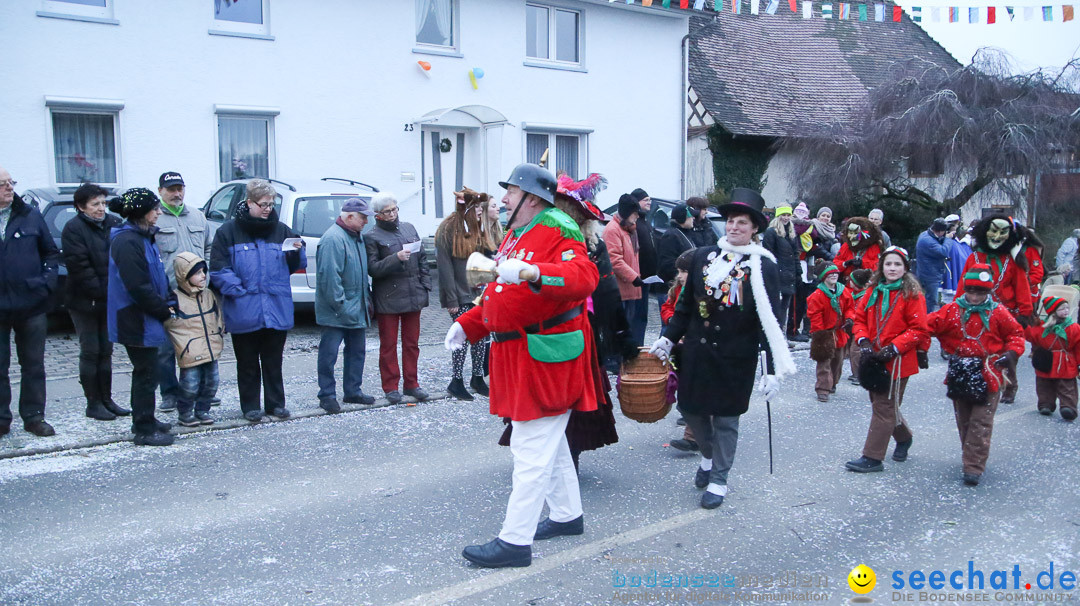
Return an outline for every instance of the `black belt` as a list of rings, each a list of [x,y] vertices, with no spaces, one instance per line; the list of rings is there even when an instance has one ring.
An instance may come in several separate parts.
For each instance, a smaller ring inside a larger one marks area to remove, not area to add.
[[[493,342],[500,343],[522,338],[523,334],[535,334],[558,325],[569,321],[581,315],[584,310],[584,306],[579,306],[535,324],[524,327],[523,331],[496,332],[492,333]]]

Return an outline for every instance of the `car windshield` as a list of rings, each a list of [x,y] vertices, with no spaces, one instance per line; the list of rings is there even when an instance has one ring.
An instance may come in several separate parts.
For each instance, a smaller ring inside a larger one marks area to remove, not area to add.
[[[77,215],[77,211],[73,205],[52,205],[46,212],[44,218],[53,237],[60,238],[64,227],[68,221],[72,219]]]
[[[341,208],[345,201],[356,196],[350,195],[334,195],[330,196],[303,197],[295,201],[293,224],[293,229],[302,236],[309,237],[321,237],[326,230],[333,224],[341,212]],[[361,196],[366,201],[370,201],[370,198]]]

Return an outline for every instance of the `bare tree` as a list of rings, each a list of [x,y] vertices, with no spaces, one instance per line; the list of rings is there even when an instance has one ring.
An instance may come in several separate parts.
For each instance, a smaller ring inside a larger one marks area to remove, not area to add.
[[[971,65],[951,71],[918,60],[896,65],[884,84],[869,91],[863,107],[857,109],[849,119],[783,142],[780,148],[797,152],[792,171],[802,198],[810,202],[874,203],[895,200],[946,213],[956,211],[979,192],[997,190],[1019,204],[1029,186],[1027,176],[1063,165],[1080,147],[1080,60],[1075,60],[1054,74],[1041,71],[1011,76],[1007,57],[985,49],[978,52]],[[919,162],[935,164],[944,175],[931,181],[911,174],[910,168]]]

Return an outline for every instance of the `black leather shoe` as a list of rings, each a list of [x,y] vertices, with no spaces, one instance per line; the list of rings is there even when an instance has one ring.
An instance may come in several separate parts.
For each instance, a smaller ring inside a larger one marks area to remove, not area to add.
[[[901,443],[897,443],[892,456],[892,460],[899,462],[903,462],[907,460],[908,456],[908,451],[912,444],[914,438],[910,438],[906,441]]]
[[[574,536],[584,534],[583,515],[566,522],[554,522],[549,518],[542,521],[538,524],[533,540],[545,540],[559,536]]]
[[[54,436],[56,432],[52,426],[43,420],[40,420],[24,425],[24,429],[29,432],[40,437],[45,437]]]
[[[93,402],[87,406],[86,413],[86,417],[97,420],[106,421],[116,420],[117,416],[107,409],[107,407],[101,402]]]
[[[1062,407],[1060,410],[1061,417],[1067,421],[1074,421],[1077,417],[1077,409]]]
[[[375,397],[361,393],[357,395],[347,396],[343,397],[343,402],[353,404],[371,405],[375,403]]]
[[[679,417],[676,421],[676,425],[679,426],[685,426],[686,424],[685,418],[681,417]]]
[[[510,544],[497,538],[483,545],[472,545],[464,548],[462,555],[471,562],[479,566],[490,568],[515,567],[528,567],[531,563],[531,545],[522,546]]]
[[[291,417],[291,413],[285,407],[279,407],[274,409],[268,413],[269,415],[282,420],[287,419]]]
[[[151,434],[135,434],[134,441],[135,445],[152,446],[165,446],[172,445],[175,440],[174,436],[170,434],[162,432],[155,432]]]
[[[319,407],[325,411],[330,414],[335,414],[340,413],[342,409],[336,399],[327,399],[319,401]]]
[[[384,395],[390,404],[398,404],[402,402],[403,398],[401,392],[394,390],[395,391],[388,392]]]
[[[131,415],[131,410],[121,407],[110,398],[102,402],[105,408],[114,415],[118,416],[127,416]]]
[[[978,474],[964,472],[962,477],[964,485],[973,486],[977,486],[979,483],[982,475]]]
[[[695,475],[694,484],[697,488],[702,489],[709,485],[709,478],[711,474],[711,470],[705,470],[699,467]]]
[[[457,399],[464,401],[470,401],[474,400],[473,396],[469,393],[464,384],[463,378],[456,378],[451,381],[447,388],[447,393]]]
[[[858,459],[845,463],[845,467],[849,470],[860,473],[873,472],[879,472],[885,470],[881,461],[862,456]]]
[[[254,410],[246,412],[243,416],[246,420],[252,423],[260,423],[263,419],[263,414],[261,410]]]
[[[700,448],[696,441],[687,439],[679,438],[680,439],[671,440],[669,444],[671,447],[684,452],[697,452]]]
[[[167,422],[163,422],[155,419],[157,431],[164,433],[168,433],[172,428],[172,424]]]
[[[470,386],[477,394],[485,397],[489,397],[489,389],[483,377],[474,375],[470,382]]]
[[[419,387],[416,388],[403,390],[404,396],[409,396],[414,398],[418,401],[424,401],[428,399],[429,395],[426,391]]]
[[[714,509],[720,506],[724,500],[724,496],[718,495],[707,491],[702,495],[700,504],[703,509]]]
[[[1054,411],[1054,410],[1048,407],[1039,407],[1038,410],[1039,414],[1043,415],[1044,416],[1051,416]]]
[[[801,334],[793,335],[788,337],[788,340],[792,342],[809,342],[810,338],[809,336]]]

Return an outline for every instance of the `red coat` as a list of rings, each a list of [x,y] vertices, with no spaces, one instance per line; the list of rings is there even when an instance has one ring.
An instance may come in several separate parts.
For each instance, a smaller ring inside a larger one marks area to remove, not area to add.
[[[480,304],[456,319],[472,343],[492,332],[522,332],[524,328],[585,305],[586,299],[596,288],[599,278],[596,266],[589,258],[579,227],[567,214],[550,207],[536,217],[529,225],[506,234],[496,260],[515,257],[538,266],[542,277],[536,284],[523,283],[516,285],[491,283],[484,289]],[[562,414],[571,409],[584,412],[597,409],[597,391],[590,362],[593,355],[594,341],[587,313],[583,312],[575,318],[532,335],[534,353],[530,354],[529,340],[524,337],[502,342],[492,342],[490,350],[490,413],[522,422]],[[565,334],[573,343],[572,347],[541,337]],[[533,355],[545,357],[544,348],[549,358],[567,357],[566,361],[538,361]],[[579,331],[583,339],[583,349],[575,356],[580,341],[571,334]]]
[[[916,347],[927,333],[925,298],[921,293],[910,297],[904,296],[902,289],[890,292],[890,307],[888,315],[882,324],[880,316],[881,298],[869,310],[867,306],[873,293],[868,291],[860,300],[856,307],[853,338],[857,344],[864,337],[871,341],[873,350],[877,351],[891,344],[901,353],[900,374],[892,378],[904,378],[917,374],[919,370],[916,354]],[[893,364],[888,364],[891,373]]]
[[[849,335],[843,328],[846,319],[855,319],[855,303],[849,288],[845,288],[838,298],[842,314],[837,314],[830,301],[828,296],[816,287],[807,300],[807,311],[811,324],[811,332],[823,330],[834,330],[835,344],[838,349],[845,347],[849,340]]]
[[[1023,250],[1028,266],[1027,274],[1029,282],[1033,302],[1038,300],[1042,282],[1045,274],[1045,270],[1042,260],[1042,250],[1032,246],[1025,246]]]
[[[858,256],[852,250],[848,242],[844,242],[841,246],[840,250],[832,261],[840,271],[844,281],[858,267],[845,267],[845,262]],[[861,268],[868,269],[872,271],[877,269],[881,252],[881,248],[879,244],[873,244],[858,255],[862,260],[862,264]]]
[[[1036,370],[1037,377],[1052,379],[1075,379],[1078,374],[1078,364],[1080,364],[1080,324],[1074,323],[1066,328],[1066,340],[1061,339],[1055,332],[1043,337],[1044,328],[1040,326],[1030,326],[1025,331],[1026,338],[1035,347],[1040,347],[1051,351],[1053,356],[1052,371],[1047,373]]]
[[[682,291],[682,287],[681,285],[676,288],[674,297],[668,297],[665,302],[661,306],[660,314],[662,322],[666,325],[675,312],[675,306]]]
[[[1000,391],[1002,383],[1002,370],[993,365],[996,358],[1008,351],[1014,352],[1018,358],[1023,355],[1025,347],[1022,327],[1002,305],[998,305],[989,313],[990,327],[986,330],[980,316],[974,313],[969,317],[966,326],[962,326],[963,310],[955,301],[937,310],[928,317],[927,322],[930,334],[937,337],[944,352],[965,357],[984,357],[983,376],[991,392]]]
[[[622,228],[617,218],[610,220],[603,230],[602,237],[606,246],[619,287],[622,301],[641,299],[642,295],[642,288],[633,285],[634,280],[640,277],[638,250],[634,247],[634,236]]]
[[[992,278],[994,285],[992,293],[995,300],[1002,304],[1013,314],[1023,317],[1032,316],[1033,308],[1030,285],[1028,281],[1027,273],[1019,267],[1008,253],[989,256],[984,252],[974,251],[966,260],[962,274],[966,274],[973,265],[977,263],[988,264],[991,268]],[[956,298],[964,295],[961,288],[957,293]]]

